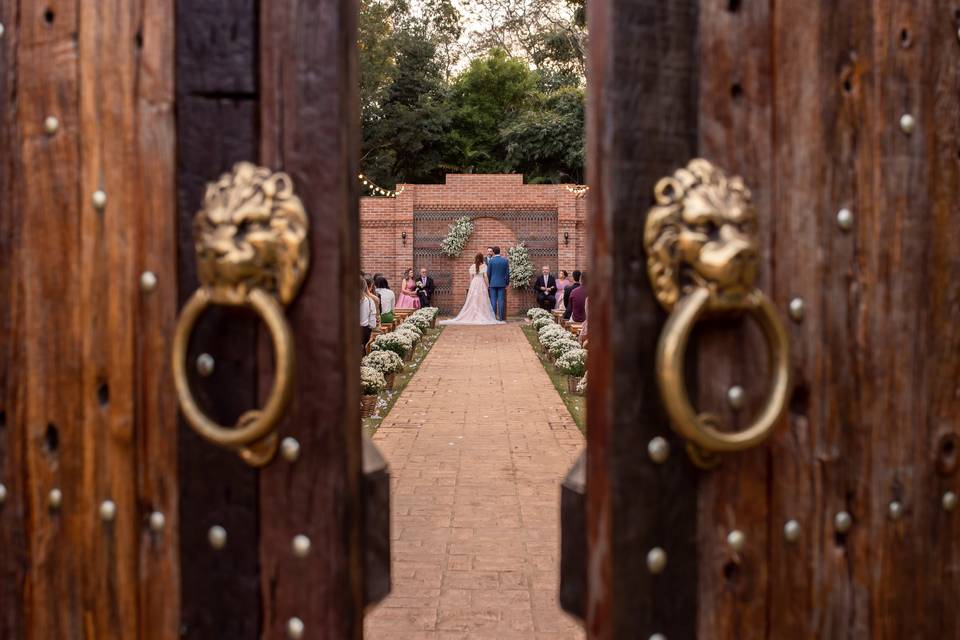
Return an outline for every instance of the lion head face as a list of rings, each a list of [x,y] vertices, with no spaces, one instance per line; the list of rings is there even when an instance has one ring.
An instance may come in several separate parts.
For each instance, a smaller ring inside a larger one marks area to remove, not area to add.
[[[301,201],[293,193],[292,180],[284,173],[275,173],[249,163],[237,163],[231,173],[225,174],[216,182],[208,184],[203,207],[193,220],[199,279],[207,287],[244,291],[254,288],[262,288],[275,293],[284,303],[289,303],[295,295],[304,276],[308,262],[308,246],[306,242],[307,220]]]
[[[644,237],[648,271],[656,295],[661,304],[668,309],[672,308],[680,296],[694,287],[707,287],[718,301],[735,302],[753,289],[758,261],[756,238],[756,216],[751,204],[749,191],[738,176],[729,177],[705,159],[694,159],[670,176],[659,181],[655,188],[656,205],[648,213]]]

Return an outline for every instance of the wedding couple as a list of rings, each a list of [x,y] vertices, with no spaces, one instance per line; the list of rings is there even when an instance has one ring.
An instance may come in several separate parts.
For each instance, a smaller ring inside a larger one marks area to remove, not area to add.
[[[480,325],[501,324],[505,322],[506,312],[505,290],[509,282],[509,261],[500,254],[500,248],[495,246],[487,249],[488,256],[485,260],[483,253],[478,253],[469,270],[471,278],[466,300],[459,314],[451,320],[442,321],[441,324],[450,325]]]

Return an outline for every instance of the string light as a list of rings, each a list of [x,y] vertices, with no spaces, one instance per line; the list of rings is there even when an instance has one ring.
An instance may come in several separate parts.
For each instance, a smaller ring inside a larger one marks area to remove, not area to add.
[[[402,185],[398,190],[393,191],[382,188],[370,181],[362,172],[358,177],[362,184],[370,191],[371,195],[394,198],[403,192],[404,188]]]
[[[568,191],[575,194],[578,198],[583,196],[589,189],[589,186],[583,185],[576,185],[572,186],[568,186],[566,187]]]

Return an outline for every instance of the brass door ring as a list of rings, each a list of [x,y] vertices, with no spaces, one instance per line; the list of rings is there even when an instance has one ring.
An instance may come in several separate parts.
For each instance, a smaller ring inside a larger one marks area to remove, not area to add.
[[[209,441],[224,447],[238,450],[245,461],[254,466],[261,466],[271,460],[276,451],[278,440],[274,431],[292,396],[295,365],[292,334],[281,307],[272,295],[261,289],[252,289],[241,297],[214,302],[210,290],[200,287],[182,309],[174,335],[172,364],[175,387],[183,416],[196,432]],[[198,406],[191,391],[186,371],[187,353],[191,334],[200,315],[213,303],[244,307],[253,311],[264,321],[273,341],[275,370],[273,386],[263,410],[250,411],[241,416],[234,428],[227,428],[211,420]]]
[[[664,327],[658,345],[656,361],[658,381],[666,410],[677,431],[689,441],[707,452],[734,452],[755,446],[767,438],[780,416],[786,403],[789,386],[789,349],[786,333],[768,299],[758,290],[754,290],[746,299],[745,311],[757,319],[766,341],[773,375],[771,389],[760,415],[744,430],[736,432],[724,432],[715,427],[716,420],[707,414],[698,414],[692,406],[685,386],[684,363],[689,336],[694,326],[708,309],[711,292],[704,288],[699,288],[679,300]]]
[[[688,451],[696,465],[706,467],[713,466],[720,460],[716,454],[737,451],[755,446],[768,437],[784,410],[789,390],[789,346],[786,332],[772,304],[754,285],[758,260],[756,217],[749,191],[738,176],[730,176],[704,159],[695,159],[671,175],[660,180],[654,188],[655,205],[649,210],[645,223],[644,238],[648,273],[656,298],[670,314],[659,339],[656,360],[657,377],[665,409],[675,430],[688,441]],[[715,415],[697,412],[692,406],[684,384],[684,359],[690,334],[695,324],[706,316],[730,314],[750,314],[758,321],[766,341],[772,369],[772,388],[760,415],[744,430],[735,432],[724,431]]]

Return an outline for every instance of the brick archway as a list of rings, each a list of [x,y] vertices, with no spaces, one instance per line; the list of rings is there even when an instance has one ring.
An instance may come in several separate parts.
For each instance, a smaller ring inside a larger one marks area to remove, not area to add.
[[[437,286],[433,302],[445,314],[454,314],[459,311],[469,284],[469,268],[477,252],[484,252],[487,246],[499,246],[504,256],[509,248],[521,242],[527,247],[536,266],[547,264],[553,268],[557,261],[557,214],[555,209],[527,210],[504,209],[464,211],[423,209],[414,211],[414,261],[416,269],[427,267]],[[450,258],[439,252],[439,246],[453,221],[464,216],[470,217],[474,224],[474,231],[459,258]],[[507,290],[507,314],[514,315],[521,313],[534,304],[535,298],[529,289],[515,290],[511,288]]]

